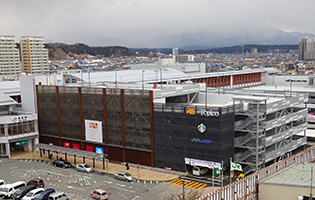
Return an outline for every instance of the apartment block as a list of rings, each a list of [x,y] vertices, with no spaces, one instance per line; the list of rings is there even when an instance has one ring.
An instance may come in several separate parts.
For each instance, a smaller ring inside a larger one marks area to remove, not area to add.
[[[21,68],[19,53],[19,50],[16,48],[14,36],[0,36],[0,75],[10,76],[14,76],[20,74]]]
[[[44,48],[44,46],[43,37],[39,36],[22,36],[20,42],[21,59],[23,72],[30,74],[44,74],[49,71],[48,62],[48,50]]]
[[[315,58],[315,38],[313,37],[301,37],[299,43],[299,60],[314,60]]]

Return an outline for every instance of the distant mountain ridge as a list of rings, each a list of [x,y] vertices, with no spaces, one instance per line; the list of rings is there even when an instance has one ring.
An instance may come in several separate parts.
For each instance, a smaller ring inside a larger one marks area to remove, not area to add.
[[[182,49],[190,50],[203,49],[208,49],[220,47],[234,46],[238,45],[247,44],[272,45],[290,45],[299,43],[299,38],[304,36],[311,37],[315,37],[315,34],[296,32],[289,32],[283,31],[279,29],[273,28],[252,28],[251,30],[245,31],[226,32],[222,33],[218,32],[204,31],[193,32],[193,31],[182,33],[169,34],[165,34],[134,45],[140,47],[167,48],[178,47]]]

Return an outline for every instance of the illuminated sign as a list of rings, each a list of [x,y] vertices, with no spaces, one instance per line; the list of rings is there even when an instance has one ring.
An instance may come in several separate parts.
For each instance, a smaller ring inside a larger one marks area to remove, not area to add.
[[[186,114],[195,115],[195,109],[188,109],[186,112]]]
[[[205,124],[201,123],[199,124],[198,124],[197,128],[200,133],[204,133],[205,132],[207,128],[206,128]]]
[[[202,143],[206,144],[210,144],[214,142],[206,139],[193,138],[192,140],[191,138],[191,142]]]

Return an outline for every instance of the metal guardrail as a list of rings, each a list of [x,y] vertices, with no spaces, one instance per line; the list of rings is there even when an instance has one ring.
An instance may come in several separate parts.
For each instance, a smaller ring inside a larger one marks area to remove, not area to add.
[[[202,197],[198,198],[198,200],[230,200],[243,199],[258,200],[258,182],[263,179],[293,164],[298,163],[305,162],[309,162],[315,159],[315,145],[304,150],[288,158],[273,164],[254,173],[238,181],[236,181],[219,189],[208,194]]]

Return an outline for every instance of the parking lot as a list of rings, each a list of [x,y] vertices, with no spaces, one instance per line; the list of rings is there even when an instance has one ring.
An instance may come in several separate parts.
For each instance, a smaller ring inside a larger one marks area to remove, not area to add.
[[[90,199],[90,192],[96,189],[105,189],[109,194],[109,199],[113,199],[117,200],[124,199],[139,199],[159,184],[163,184],[163,181],[142,181],[136,180],[132,182],[127,182],[114,179],[114,175],[110,174],[103,174],[98,172],[86,173],[80,172],[72,168],[66,169],[55,167],[48,161],[32,159],[24,159],[14,160],[6,159],[4,160],[0,160],[0,171],[1,169],[0,179],[4,179],[8,184],[17,181],[27,181],[34,178],[42,178],[45,183],[45,188],[53,188],[58,191],[63,191],[72,199]]]

